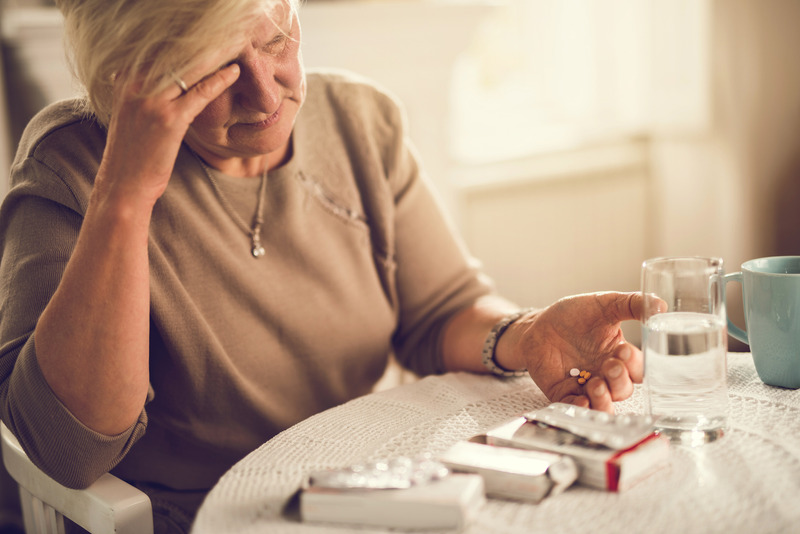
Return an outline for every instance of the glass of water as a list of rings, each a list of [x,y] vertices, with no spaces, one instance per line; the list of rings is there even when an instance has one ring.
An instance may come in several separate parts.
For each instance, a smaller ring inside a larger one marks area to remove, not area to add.
[[[650,259],[644,262],[642,269],[642,290],[645,303],[642,343],[645,365],[644,382],[651,414],[656,421],[656,428],[673,442],[691,446],[701,445],[722,437],[726,428],[728,406],[727,383],[727,333],[722,260],[718,258],[684,257]]]

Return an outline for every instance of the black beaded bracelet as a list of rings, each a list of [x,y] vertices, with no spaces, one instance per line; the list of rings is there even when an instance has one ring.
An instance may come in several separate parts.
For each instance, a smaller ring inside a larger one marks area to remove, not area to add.
[[[527,308],[508,315],[496,323],[488,335],[485,341],[482,353],[482,363],[489,371],[495,375],[505,377],[514,377],[523,376],[527,373],[527,369],[508,370],[497,364],[495,351],[497,342],[506,329],[515,321],[524,315],[532,311],[532,308]]]

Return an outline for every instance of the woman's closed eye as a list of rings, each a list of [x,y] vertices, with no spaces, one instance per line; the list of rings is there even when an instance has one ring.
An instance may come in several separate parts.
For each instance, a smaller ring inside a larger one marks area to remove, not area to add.
[[[281,32],[271,39],[270,41],[260,48],[262,51],[267,53],[271,55],[280,55],[286,48],[288,43],[292,38],[287,34]]]

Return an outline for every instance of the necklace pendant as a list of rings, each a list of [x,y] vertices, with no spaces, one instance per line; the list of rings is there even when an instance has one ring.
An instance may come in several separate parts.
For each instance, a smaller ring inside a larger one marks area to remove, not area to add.
[[[259,258],[265,255],[265,248],[261,245],[257,243],[254,243],[251,251],[254,258]]]
[[[257,259],[265,255],[265,249],[261,243],[260,238],[261,221],[257,220],[254,225],[254,227],[251,236],[251,245],[252,243],[251,252],[253,257]]]

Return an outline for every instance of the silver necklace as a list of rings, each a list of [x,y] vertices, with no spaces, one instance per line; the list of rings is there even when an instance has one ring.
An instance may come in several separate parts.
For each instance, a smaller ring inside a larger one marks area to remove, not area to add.
[[[195,154],[202,168],[213,188],[222,206],[232,219],[251,239],[251,253],[253,257],[257,259],[265,255],[265,249],[261,242],[260,235],[263,222],[263,207],[267,178],[267,170],[265,169],[261,177],[256,210],[252,224],[249,228],[245,222],[231,206],[223,194],[221,189],[204,161],[200,157]]]

